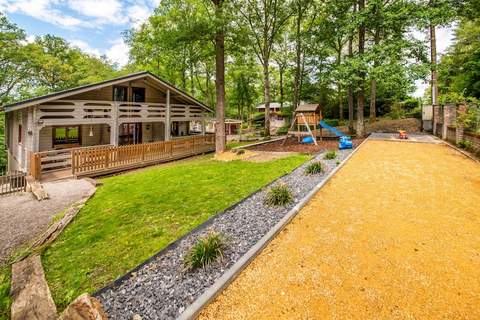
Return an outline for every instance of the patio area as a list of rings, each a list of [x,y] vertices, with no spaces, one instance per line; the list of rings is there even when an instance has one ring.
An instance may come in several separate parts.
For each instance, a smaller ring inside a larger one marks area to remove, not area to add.
[[[231,284],[200,314],[200,319],[374,319],[476,319],[480,318],[478,306],[480,287],[480,257],[479,253],[480,215],[477,208],[480,201],[480,165],[445,145],[383,141],[368,141],[294,219]]]

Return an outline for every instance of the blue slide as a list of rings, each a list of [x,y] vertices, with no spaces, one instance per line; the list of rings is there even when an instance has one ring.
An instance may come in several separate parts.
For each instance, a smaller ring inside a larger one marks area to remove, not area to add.
[[[336,135],[338,137],[347,136],[344,133],[329,125],[322,120],[319,123],[322,127],[330,131]]]

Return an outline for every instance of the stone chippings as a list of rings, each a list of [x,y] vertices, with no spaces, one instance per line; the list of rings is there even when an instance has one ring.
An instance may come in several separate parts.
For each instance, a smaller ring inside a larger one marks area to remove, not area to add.
[[[180,241],[178,245],[151,260],[130,276],[116,285],[100,293],[97,297],[102,303],[110,318],[131,320],[136,313],[144,319],[174,319],[189,305],[209,287],[276,224],[304,197],[337,166],[337,161],[343,161],[353,150],[341,150],[336,153],[338,158],[331,160],[323,160],[324,152],[319,154],[313,159],[296,169],[290,174],[278,179],[275,183],[286,183],[292,191],[294,196],[294,203],[284,207],[265,207],[263,203],[268,187],[250,196],[234,207],[215,217],[209,225],[193,232]],[[215,230],[224,234],[228,240],[228,247],[224,254],[223,260],[206,268],[186,272],[183,263],[183,256],[199,237],[203,236],[211,230]],[[322,160],[324,168],[324,173],[313,175],[304,175],[305,168],[310,162]]]

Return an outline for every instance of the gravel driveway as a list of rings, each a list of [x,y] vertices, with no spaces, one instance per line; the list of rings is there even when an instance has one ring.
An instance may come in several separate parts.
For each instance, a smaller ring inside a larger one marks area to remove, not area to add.
[[[37,201],[31,193],[25,193],[16,195],[0,197],[0,266],[4,263],[12,252],[16,249],[32,240],[42,232],[49,223],[52,217],[74,203],[82,199],[88,192],[94,188],[90,183],[85,180],[75,180],[71,179],[44,183],[44,189],[49,193],[50,199],[42,201]]]

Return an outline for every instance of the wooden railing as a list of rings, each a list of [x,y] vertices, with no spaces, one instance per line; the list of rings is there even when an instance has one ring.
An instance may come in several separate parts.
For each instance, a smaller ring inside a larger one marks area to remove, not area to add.
[[[76,150],[104,148],[110,145],[103,145],[99,146],[83,147],[75,148],[71,148],[38,152],[30,154],[30,168],[29,173],[35,180],[39,180],[44,172],[45,173],[52,172],[62,170],[71,170],[71,166],[72,152]]]
[[[61,170],[71,170],[72,176],[92,176],[157,163],[166,162],[172,160],[197,154],[209,152],[215,150],[215,141],[214,135],[206,135],[204,136],[198,136],[179,138],[169,141],[163,141],[133,145],[117,146],[105,145],[39,152],[30,154],[30,168],[29,173],[34,179],[39,180],[43,174]]]
[[[176,159],[207,152],[213,151],[215,147],[214,135],[205,135],[178,139],[170,141],[155,142],[142,144],[121,146],[110,146],[99,148],[88,148],[72,150],[72,172],[74,176],[92,176],[158,163],[165,162]]]
[[[18,192],[22,192],[26,191],[27,182],[26,181],[26,173],[18,171],[12,171],[14,172],[9,172],[3,175],[0,175],[0,195],[4,195]]]

